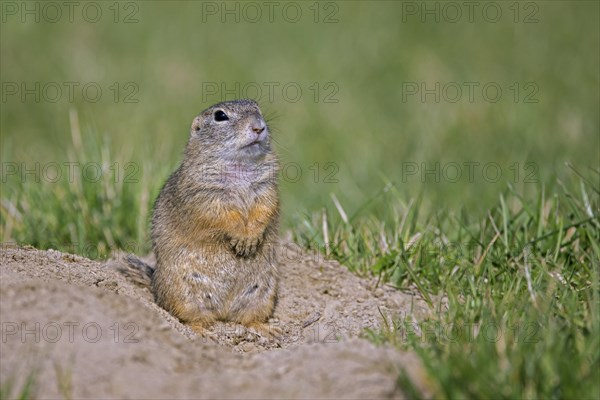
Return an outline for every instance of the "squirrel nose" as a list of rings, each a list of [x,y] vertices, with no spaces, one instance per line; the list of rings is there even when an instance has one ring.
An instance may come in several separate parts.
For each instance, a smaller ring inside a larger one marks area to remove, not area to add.
[[[260,136],[265,130],[266,129],[266,125],[263,119],[259,117],[256,117],[251,121],[250,128],[256,135],[256,136]]]

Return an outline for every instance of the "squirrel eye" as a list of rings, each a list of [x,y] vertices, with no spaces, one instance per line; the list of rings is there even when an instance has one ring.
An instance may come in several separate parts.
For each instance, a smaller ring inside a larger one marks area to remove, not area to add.
[[[214,113],[214,120],[219,122],[229,120],[229,118],[226,113],[221,110],[219,110]]]

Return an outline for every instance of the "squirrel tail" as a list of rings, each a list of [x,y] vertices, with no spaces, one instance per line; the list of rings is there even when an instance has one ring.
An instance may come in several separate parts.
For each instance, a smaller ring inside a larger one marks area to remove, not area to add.
[[[151,266],[132,254],[130,254],[125,257],[125,263],[120,263],[117,270],[137,285],[150,289],[151,287],[153,274],[155,269]]]

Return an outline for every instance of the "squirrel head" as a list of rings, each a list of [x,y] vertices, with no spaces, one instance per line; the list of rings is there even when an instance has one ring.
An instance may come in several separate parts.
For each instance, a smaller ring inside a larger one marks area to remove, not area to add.
[[[192,122],[189,145],[197,151],[205,154],[210,153],[211,157],[231,162],[259,162],[272,153],[270,133],[268,127],[256,102],[250,99],[241,99],[239,100],[227,101],[216,104],[201,112]]]

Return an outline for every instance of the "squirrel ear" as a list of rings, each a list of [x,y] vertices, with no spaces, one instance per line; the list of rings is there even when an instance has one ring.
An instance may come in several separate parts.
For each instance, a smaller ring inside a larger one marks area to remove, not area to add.
[[[198,116],[193,120],[191,128],[192,132],[196,132],[200,130],[201,124],[201,120],[200,116]]]

